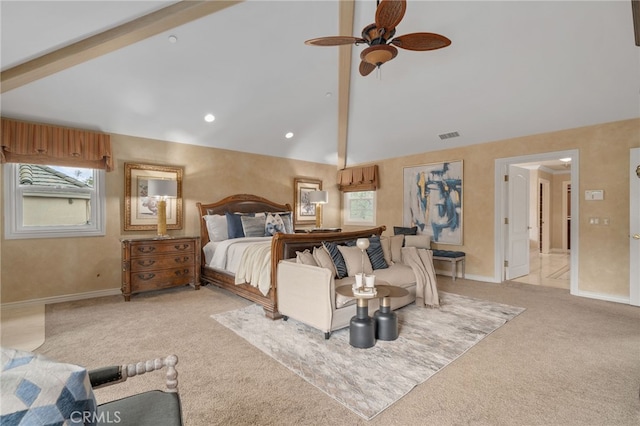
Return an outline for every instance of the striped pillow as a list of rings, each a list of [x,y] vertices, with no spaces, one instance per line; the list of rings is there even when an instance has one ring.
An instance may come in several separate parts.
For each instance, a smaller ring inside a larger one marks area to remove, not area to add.
[[[336,278],[340,279],[346,277],[348,273],[346,264],[344,259],[338,248],[336,243],[323,241],[322,244],[324,248],[330,256],[332,260],[336,270]]]
[[[376,236],[369,237],[370,245],[366,250],[370,261],[372,266],[374,270],[379,269],[384,269],[389,267],[385,259],[380,239],[380,237]]]

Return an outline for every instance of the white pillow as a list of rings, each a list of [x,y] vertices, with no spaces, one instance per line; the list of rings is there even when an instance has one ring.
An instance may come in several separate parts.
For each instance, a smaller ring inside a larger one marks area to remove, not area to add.
[[[405,247],[413,247],[427,249],[431,249],[431,237],[428,235],[405,235],[404,243]]]
[[[381,246],[383,251],[384,258],[388,266],[393,264],[392,260],[391,247],[391,239],[387,236],[381,236],[380,239]]]
[[[326,250],[322,247],[314,247],[313,253],[313,257],[317,264],[319,266],[330,270],[335,277],[336,273],[334,264],[330,256]]]
[[[365,250],[364,257],[362,251],[358,247],[337,245],[338,249],[344,258],[347,268],[347,276],[354,276],[362,271],[362,263],[364,258],[364,264],[365,274],[373,274],[373,269],[370,260]]]
[[[305,249],[303,252],[297,251],[296,252],[296,263],[304,264],[314,266],[318,266],[318,265],[315,259],[309,249]]]
[[[206,223],[208,233],[210,241],[221,241],[229,239],[228,233],[227,220],[225,215],[205,215],[203,217]]]

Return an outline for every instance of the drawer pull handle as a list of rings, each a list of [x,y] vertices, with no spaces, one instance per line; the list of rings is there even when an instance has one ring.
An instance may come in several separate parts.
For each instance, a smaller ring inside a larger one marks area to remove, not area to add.
[[[157,262],[154,260],[141,260],[137,262],[139,266],[147,267],[151,266]]]
[[[187,256],[180,258],[178,257],[174,258],[175,262],[178,263],[186,263],[190,261],[190,257],[185,257]]]
[[[189,269],[185,269],[183,270],[179,270],[175,271],[175,275],[178,276],[184,276],[189,274]]]
[[[155,274],[153,273],[149,273],[145,274],[138,274],[138,277],[143,280],[149,280],[155,277]]]
[[[145,246],[137,248],[139,249],[137,250],[142,253],[152,253],[154,250],[155,252],[156,247],[150,246]]]
[[[188,244],[183,244],[179,245],[175,245],[174,247],[178,250],[185,250],[189,248],[191,246]]]

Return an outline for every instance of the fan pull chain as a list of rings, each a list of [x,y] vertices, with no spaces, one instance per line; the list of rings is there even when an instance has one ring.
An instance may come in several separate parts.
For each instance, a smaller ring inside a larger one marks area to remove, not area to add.
[[[378,80],[382,80],[381,67],[382,66],[377,66],[376,69],[376,77]]]

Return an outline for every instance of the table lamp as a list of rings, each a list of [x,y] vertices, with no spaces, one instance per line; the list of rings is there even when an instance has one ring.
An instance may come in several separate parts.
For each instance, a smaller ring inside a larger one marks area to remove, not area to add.
[[[370,244],[370,242],[368,238],[358,238],[356,241],[356,246],[361,250],[362,256],[362,283],[366,282],[365,281],[365,251],[369,248]]]
[[[166,200],[169,198],[177,198],[177,180],[151,179],[148,182],[148,187],[147,196],[158,198],[157,213],[158,218],[157,233],[158,237],[167,237],[166,208]]]
[[[310,202],[316,205],[316,228],[322,228],[322,204],[328,203],[328,191],[316,190],[318,191],[313,191],[309,192],[309,202]]]

